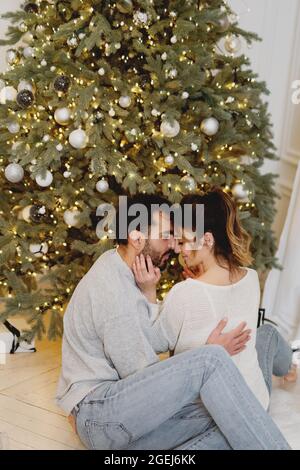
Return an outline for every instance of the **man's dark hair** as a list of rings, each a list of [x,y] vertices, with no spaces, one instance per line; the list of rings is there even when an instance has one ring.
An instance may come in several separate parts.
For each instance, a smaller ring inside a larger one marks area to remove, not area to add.
[[[122,237],[122,232],[119,225],[119,214],[121,209],[120,204],[116,212],[116,225],[115,223],[116,231],[116,240],[119,245],[128,245],[128,229],[130,225],[137,217],[137,215],[128,215],[130,207],[136,204],[139,204],[144,206],[147,212],[147,227],[143,227],[137,226],[137,230],[143,231],[149,228],[152,224],[152,216],[153,214],[151,209],[153,205],[158,206],[163,206],[158,210],[164,211],[164,207],[168,206],[168,209],[171,205],[170,202],[165,198],[161,196],[154,194],[138,194],[127,198],[127,234],[126,238]]]

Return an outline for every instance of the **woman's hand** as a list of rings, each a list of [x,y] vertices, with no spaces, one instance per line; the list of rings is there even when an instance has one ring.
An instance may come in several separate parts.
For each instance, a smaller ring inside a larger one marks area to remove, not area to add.
[[[133,264],[133,271],[135,278],[136,283],[148,300],[148,301],[152,303],[156,303],[156,287],[161,277],[161,273],[159,267],[154,267],[150,256],[148,254],[145,260],[144,254],[140,254],[142,255],[136,257],[135,261]]]

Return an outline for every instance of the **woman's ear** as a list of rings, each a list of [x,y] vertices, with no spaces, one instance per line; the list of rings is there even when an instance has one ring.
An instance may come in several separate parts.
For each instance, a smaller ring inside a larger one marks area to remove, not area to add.
[[[145,245],[145,235],[140,231],[136,230],[132,230],[129,234],[128,241],[129,243],[138,253],[142,251]]]
[[[205,244],[209,247],[207,248],[212,248],[214,244],[214,238],[211,232],[206,232],[204,235],[204,240]]]

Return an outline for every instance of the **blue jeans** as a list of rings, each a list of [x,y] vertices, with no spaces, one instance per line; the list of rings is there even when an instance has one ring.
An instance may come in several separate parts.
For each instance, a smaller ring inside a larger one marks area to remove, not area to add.
[[[169,449],[188,450],[221,449],[289,449],[289,446],[271,418],[254,396],[228,354],[222,347],[209,345],[176,355],[171,358],[148,367],[127,378],[114,382],[109,382],[105,390],[94,389],[74,410],[78,433],[84,445],[89,449],[142,450]],[[260,358],[264,373],[269,384],[273,365],[278,367],[278,371],[288,372],[290,363],[283,364],[286,358],[281,360],[280,353],[276,348],[282,345],[276,330],[269,326],[263,326],[258,331],[258,355],[268,354],[267,358]]]

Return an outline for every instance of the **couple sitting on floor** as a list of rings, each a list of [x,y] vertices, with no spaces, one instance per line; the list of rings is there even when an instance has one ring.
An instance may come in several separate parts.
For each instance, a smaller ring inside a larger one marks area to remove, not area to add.
[[[62,355],[62,369],[57,392],[57,402],[65,412],[73,417],[81,441],[89,449],[169,450],[236,449],[290,449],[288,444],[268,413],[273,374],[280,376],[288,374],[292,366],[292,350],[274,327],[265,324],[256,330],[260,293],[257,271],[247,267],[252,261],[249,249],[250,237],[241,226],[234,203],[230,197],[219,189],[202,195],[191,195],[184,198],[181,205],[189,204],[192,209],[192,224],[184,226],[179,240],[174,237],[174,228],[166,200],[156,195],[137,195],[127,201],[128,215],[134,204],[142,204],[148,215],[146,227],[130,230],[131,217],[127,218],[127,237],[121,237],[117,218],[117,247],[101,255],[76,287],[65,313]],[[185,280],[174,285],[161,304],[156,302],[156,286],[170,256],[175,252],[180,254],[185,265]],[[196,240],[194,223],[198,204],[204,208],[204,224],[202,236]],[[160,362],[157,353],[173,351],[175,355]]]

